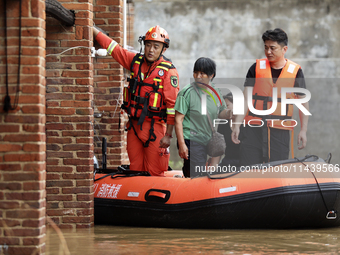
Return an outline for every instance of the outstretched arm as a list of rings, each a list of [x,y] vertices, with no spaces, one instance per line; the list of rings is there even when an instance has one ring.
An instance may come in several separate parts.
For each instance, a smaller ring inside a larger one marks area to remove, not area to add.
[[[130,70],[131,66],[131,63],[136,53],[130,52],[128,50],[124,49],[114,40],[97,29],[97,28],[93,27],[93,36],[94,40],[96,40],[102,48],[107,50],[108,54],[112,56],[118,63],[122,65],[125,69]]]
[[[96,36],[98,35],[99,31],[96,27],[93,26],[93,37],[95,41]]]

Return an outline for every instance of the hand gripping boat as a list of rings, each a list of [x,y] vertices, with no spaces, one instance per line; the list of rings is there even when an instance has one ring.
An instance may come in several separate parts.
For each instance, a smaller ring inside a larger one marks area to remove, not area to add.
[[[329,163],[330,159],[326,161],[316,156],[307,156],[303,158],[280,161],[240,168],[233,172],[218,174],[208,174],[208,176],[192,178],[178,178],[182,171],[168,171],[164,177],[147,176],[146,172],[126,170],[120,167],[108,174],[100,173],[95,173],[94,186],[94,196],[95,224],[103,224],[152,227],[191,228],[272,228],[276,229],[334,227],[340,225],[340,220],[337,213],[340,209],[340,170],[338,166]]]

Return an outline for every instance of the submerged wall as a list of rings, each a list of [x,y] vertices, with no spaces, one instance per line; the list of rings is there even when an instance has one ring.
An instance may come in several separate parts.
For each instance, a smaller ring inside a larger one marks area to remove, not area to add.
[[[179,72],[181,88],[191,81],[193,65],[196,59],[203,56],[213,58],[217,64],[217,78],[227,78],[226,83],[232,83],[243,89],[244,78],[248,69],[257,58],[265,57],[263,50],[262,34],[265,30],[280,27],[287,32],[289,39],[288,51],[286,57],[301,65],[307,81],[307,87],[312,95],[310,102],[310,110],[312,114],[310,118],[307,135],[308,139],[307,147],[299,152],[295,147],[295,155],[302,156],[309,154],[315,154],[325,158],[329,151],[333,153],[333,163],[340,163],[340,129],[338,129],[340,118],[339,108],[340,94],[339,88],[340,66],[340,18],[339,14],[340,6],[337,0],[318,1],[312,0],[279,0],[253,1],[245,0],[235,1],[231,0],[217,1],[185,1],[135,0],[135,38],[146,32],[149,27],[159,24],[167,30],[171,38],[170,48],[165,55],[171,58]],[[180,160],[175,157],[177,150],[173,148],[171,160]],[[295,128],[296,136],[300,128]],[[137,41],[134,48],[139,49]],[[171,147],[176,147],[175,142]]]

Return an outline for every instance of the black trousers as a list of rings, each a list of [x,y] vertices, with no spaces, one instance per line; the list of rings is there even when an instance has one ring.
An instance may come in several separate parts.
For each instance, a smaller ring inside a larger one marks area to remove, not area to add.
[[[248,165],[257,164],[261,163],[288,159],[289,155],[290,135],[290,130],[285,130],[273,128],[263,127],[259,127],[241,126],[240,139],[241,142],[240,147],[240,165]],[[266,132],[270,132],[270,152],[269,154],[268,137],[268,133]]]

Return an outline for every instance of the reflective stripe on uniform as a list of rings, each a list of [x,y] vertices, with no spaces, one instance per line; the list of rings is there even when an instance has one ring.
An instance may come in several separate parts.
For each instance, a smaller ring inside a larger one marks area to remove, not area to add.
[[[154,97],[153,107],[156,107],[157,106],[158,94],[159,93],[155,93],[155,99]]]
[[[112,41],[107,49],[108,54],[111,55],[114,49],[117,45],[118,43],[116,41],[112,40]]]
[[[155,81],[161,82],[163,80],[156,78],[152,79]]]
[[[161,62],[161,64],[164,64],[170,66],[173,64],[166,62]]]
[[[161,66],[157,66],[156,68],[164,69],[165,71],[169,71],[169,69],[165,67]]]
[[[128,97],[128,90],[126,89],[124,89],[124,100],[127,101]]]
[[[166,114],[169,114],[174,115],[175,113],[175,109],[173,108],[168,108],[167,107]]]

